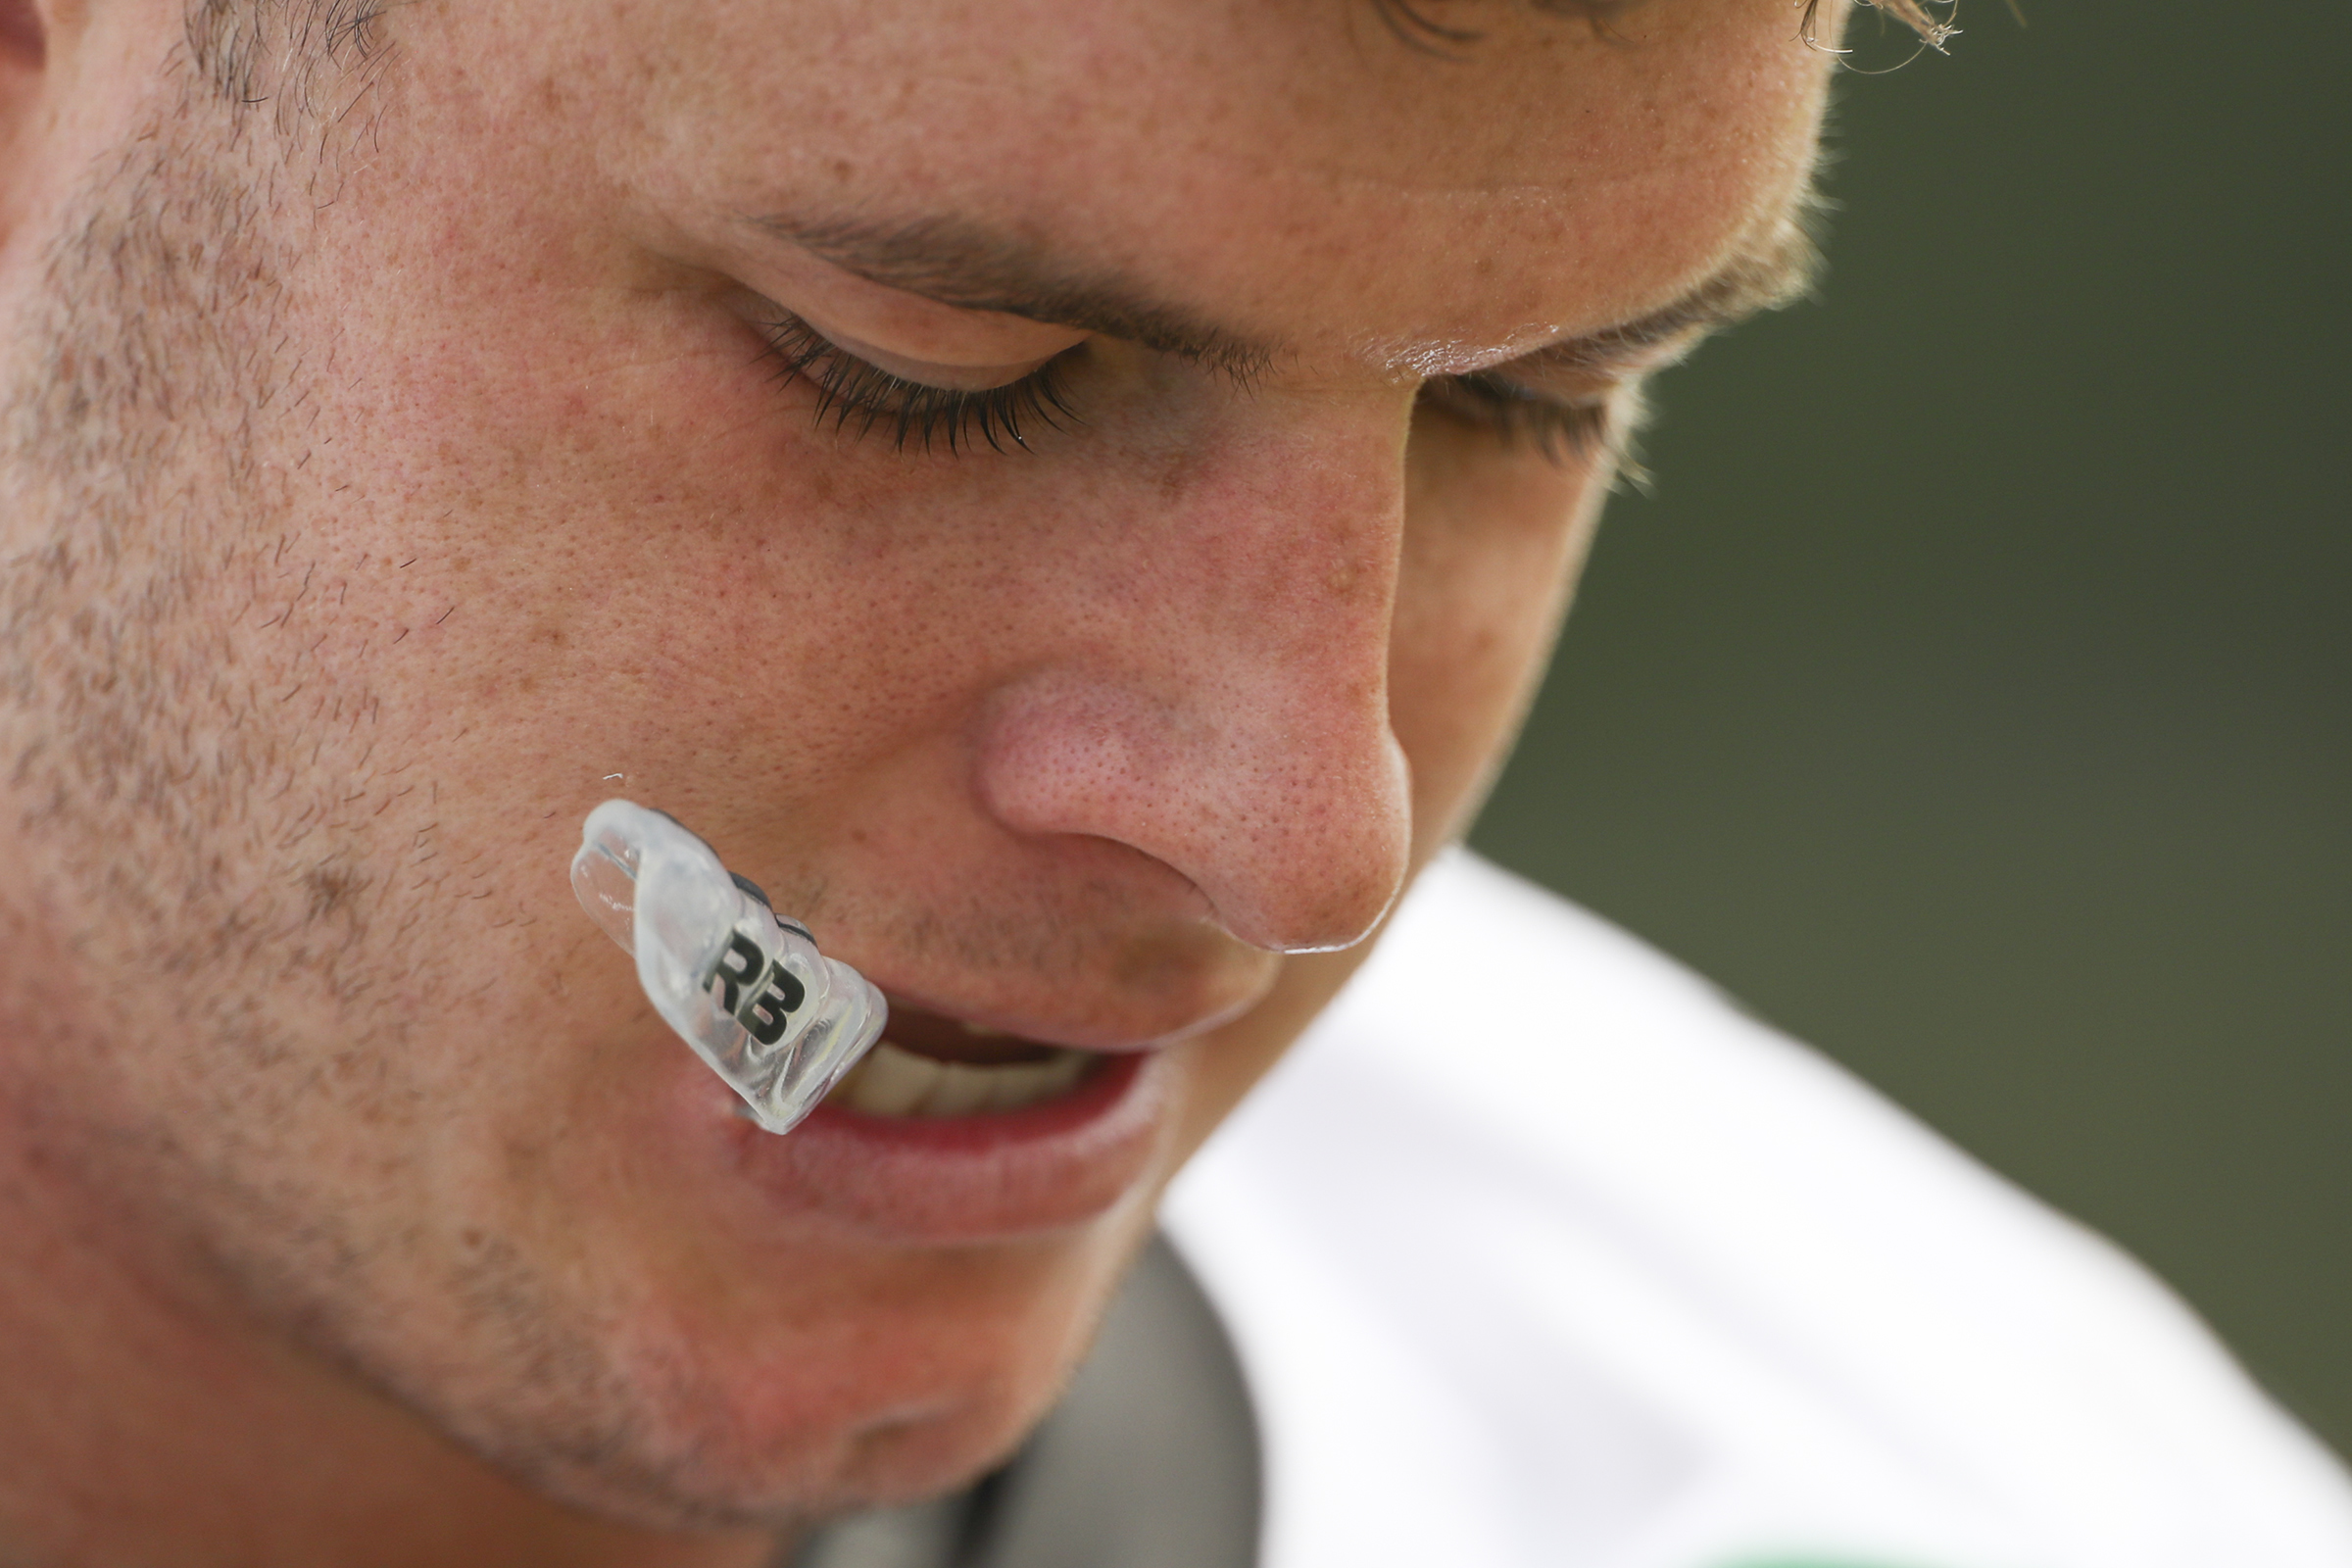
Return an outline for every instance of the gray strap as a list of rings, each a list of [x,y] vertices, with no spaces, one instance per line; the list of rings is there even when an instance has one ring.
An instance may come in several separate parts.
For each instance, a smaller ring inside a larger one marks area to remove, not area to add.
[[[908,1508],[877,1511],[838,1522],[810,1539],[790,1568],[1254,1568],[1258,1558],[1261,1472],[1257,1430],[1238,1359],[1210,1301],[1165,1238],[1154,1237],[1140,1256],[1066,1396],[1010,1462],[964,1493]]]

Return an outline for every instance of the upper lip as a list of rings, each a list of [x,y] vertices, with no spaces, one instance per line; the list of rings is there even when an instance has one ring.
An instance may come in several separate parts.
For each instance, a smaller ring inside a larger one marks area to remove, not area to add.
[[[878,981],[894,1012],[918,1010],[1034,1044],[1108,1054],[1148,1053],[1163,1049],[1222,1024],[1255,1004],[1256,996],[1155,1033],[1137,1033],[1091,1025],[1066,1016],[1059,1018],[965,1006]],[[887,1023],[883,1032],[886,1039],[890,1033]]]

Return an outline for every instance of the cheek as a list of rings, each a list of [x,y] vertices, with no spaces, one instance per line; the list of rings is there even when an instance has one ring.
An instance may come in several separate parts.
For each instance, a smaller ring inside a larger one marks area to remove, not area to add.
[[[532,309],[453,288],[429,333],[379,321],[364,386],[342,400],[333,464],[317,463],[315,514],[354,582],[354,664],[423,735],[500,737],[494,782],[558,788],[572,822],[621,772],[686,810],[704,774],[741,764],[745,730],[802,714],[797,752],[806,772],[841,763],[819,719],[871,657],[872,627],[887,622],[902,653],[929,619],[892,610],[915,576],[882,530],[859,522],[893,509],[887,485],[866,485],[862,510],[839,507],[832,493],[839,442],[779,389],[755,338],[726,313],[689,295],[595,300],[525,296]],[[452,748],[451,767],[484,755],[478,744]]]
[[[1406,527],[1391,649],[1392,723],[1412,766],[1417,860],[1464,830],[1523,717],[1558,627],[1607,487],[1606,469],[1579,465],[1556,466],[1532,451],[1501,448],[1491,438],[1426,416],[1417,417],[1408,461]]]

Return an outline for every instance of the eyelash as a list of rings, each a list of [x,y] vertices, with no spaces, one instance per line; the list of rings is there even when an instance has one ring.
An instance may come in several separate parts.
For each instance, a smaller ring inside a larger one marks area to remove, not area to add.
[[[1016,381],[981,391],[941,388],[896,376],[841,349],[797,317],[785,315],[760,324],[782,379],[805,379],[818,392],[814,420],[844,431],[854,420],[859,439],[883,427],[899,451],[911,446],[926,453],[941,442],[953,456],[981,441],[1001,453],[1006,441],[1028,452],[1024,421],[1057,431],[1080,421],[1061,395],[1058,356]],[[1533,393],[1491,371],[1432,379],[1420,392],[1422,405],[1493,433],[1506,443],[1527,439],[1551,463],[1585,463],[1605,452],[1616,437],[1606,403],[1566,404]]]
[[[1617,438],[1611,409],[1606,402],[1565,403],[1530,391],[1491,371],[1431,379],[1422,389],[1421,402],[1426,407],[1494,433],[1505,442],[1530,441],[1544,457],[1556,464],[1587,463],[1606,453]]]
[[[1006,443],[1030,451],[1027,431],[1040,425],[1057,431],[1080,421],[1061,397],[1057,357],[1011,383],[977,391],[942,388],[897,376],[844,351],[798,318],[785,315],[760,324],[782,379],[803,379],[817,391],[814,420],[840,431],[855,422],[859,439],[883,429],[898,449],[928,451],[939,442],[953,455],[982,442],[1002,453]]]

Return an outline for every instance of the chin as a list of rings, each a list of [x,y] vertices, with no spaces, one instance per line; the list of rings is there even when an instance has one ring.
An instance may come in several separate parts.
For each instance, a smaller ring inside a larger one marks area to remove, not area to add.
[[[736,1115],[733,1095],[680,1045],[631,1017],[573,1057],[598,1064],[558,1099],[510,1097],[465,1123],[377,1212],[349,1185],[335,1195],[370,1236],[406,1239],[369,1250],[359,1273],[309,1270],[292,1305],[302,1338],[461,1447],[537,1494],[613,1521],[662,1530],[785,1525],[951,1492],[1004,1461],[1051,1407],[1084,1351],[1174,1167],[1200,1046],[1103,1053],[934,1017],[895,1007],[896,1054],[916,1057],[926,1100],[869,1074],[782,1138]],[[977,1083],[988,1098],[939,1098]]]
[[[1145,1203],[1054,1236],[956,1247],[819,1249],[761,1270],[771,1286],[784,1271],[803,1273],[803,1289],[765,1290],[746,1280],[706,1274],[639,1286],[630,1301],[561,1302],[547,1281],[500,1280],[497,1314],[471,1323],[466,1359],[490,1371],[425,1388],[413,1379],[374,1379],[475,1455],[538,1494],[613,1521],[661,1531],[793,1526],[858,1509],[935,1496],[965,1485],[1008,1458],[1060,1394],[1150,1218]],[[469,1281],[463,1298],[481,1302],[483,1281]]]
[[[1051,1383],[1027,1397],[959,1398],[949,1408],[870,1412],[859,1420],[830,1429],[798,1418],[780,1424],[716,1402],[652,1413],[645,1425],[614,1434],[620,1441],[583,1452],[571,1442],[539,1435],[480,1449],[480,1456],[535,1493],[581,1511],[647,1530],[672,1532],[752,1527],[787,1529],[859,1510],[940,1495],[966,1486],[1009,1457],[1043,1414],[1059,1385]]]

